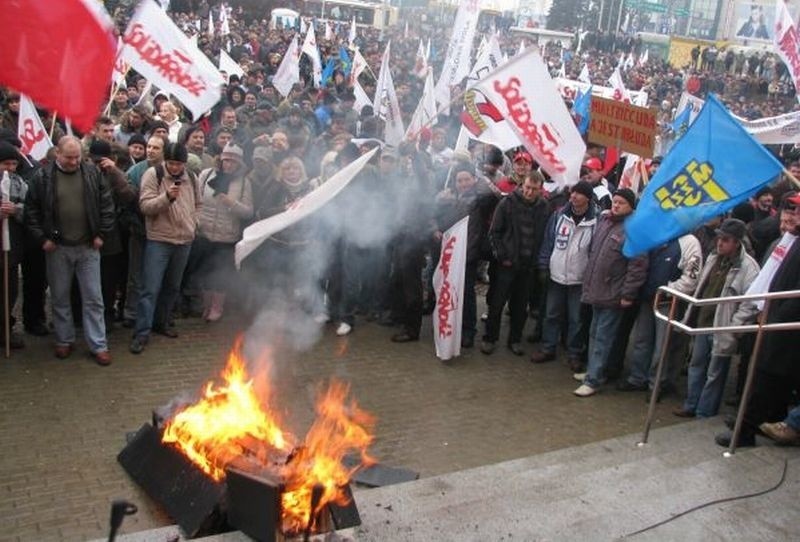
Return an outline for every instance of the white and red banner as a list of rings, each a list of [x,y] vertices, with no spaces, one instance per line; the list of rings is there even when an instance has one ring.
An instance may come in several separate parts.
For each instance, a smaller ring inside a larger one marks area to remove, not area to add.
[[[417,77],[421,79],[426,77],[428,72],[428,58],[426,54],[422,39],[420,38],[419,42],[418,49],[415,60],[415,64],[413,72]]]
[[[608,82],[613,91],[612,99],[626,103],[631,103],[631,97],[626,88],[620,71],[620,67],[618,65],[609,78]]]
[[[563,186],[571,185],[578,181],[586,147],[564,102],[549,74],[548,69],[537,48],[530,48],[526,53],[512,59],[473,87],[486,97],[498,110],[536,161],[556,182]]]
[[[279,93],[284,97],[288,96],[292,88],[295,84],[300,82],[299,62],[300,58],[300,46],[298,36],[295,34],[272,80],[272,84]]]
[[[493,35],[486,43],[480,52],[476,62],[467,78],[467,90],[464,96],[464,109],[461,113],[462,126],[466,129],[470,138],[493,145],[505,151],[520,145],[520,139],[495,106],[489,102],[483,94],[471,88],[475,84],[485,77],[503,63],[502,55],[497,38]]]
[[[321,82],[322,66],[322,62],[317,45],[313,21],[309,22],[305,38],[301,48],[301,53],[307,55],[312,63],[313,73],[313,84],[315,87],[319,87]]]
[[[437,124],[438,119],[436,102],[435,98],[433,76],[431,67],[428,71],[421,99],[413,115],[404,137],[409,140],[415,140],[425,126],[429,128]]]
[[[453,32],[448,47],[442,71],[436,85],[436,96],[438,104],[443,105],[450,102],[450,87],[459,84],[463,78],[468,75],[471,63],[471,51],[480,12],[480,2],[476,0],[466,0],[459,3],[459,8],[455,18]]]
[[[433,275],[433,285],[436,296],[436,304],[432,318],[434,339],[437,357],[443,360],[448,360],[460,354],[462,333],[462,325],[465,293],[464,294],[469,216],[466,216],[445,232],[442,238],[439,263]]]
[[[800,100],[800,36],[798,36],[797,28],[785,2],[781,0],[777,0],[776,5],[774,44],[775,51],[785,64],[795,86],[797,99]]]
[[[610,99],[615,99],[615,89],[611,87],[605,87],[588,83],[578,80],[574,80],[562,78],[555,78],[556,87],[563,97],[571,101],[575,100],[579,91],[584,94],[591,90],[592,95]],[[648,100],[647,92],[626,90],[628,94],[631,98],[634,105],[643,106],[647,106]]]
[[[124,46],[119,55],[149,81],[161,89],[173,95],[191,111],[194,119],[198,119],[219,101],[224,80],[218,69],[213,64],[200,50],[193,46],[184,33],[176,26],[165,12],[152,0],[144,0],[139,6],[123,37]]]
[[[127,74],[131,67],[117,54],[111,77],[112,85],[114,85],[118,88],[126,88],[126,78]],[[117,45],[117,53],[121,49],[123,45],[121,37],[119,37]],[[113,100],[113,93],[112,98]]]
[[[0,84],[30,96],[37,104],[64,117],[70,117],[79,129],[89,131],[108,96],[107,89],[114,63],[116,44],[113,22],[101,4],[95,0],[27,0],[21,1],[2,2],[2,17],[6,24],[0,35]]]
[[[391,42],[387,42],[386,48],[383,55],[381,66],[377,81],[373,106],[374,114],[385,121],[384,140],[386,144],[397,147],[402,141],[405,133],[403,126],[399,104],[390,69],[390,50]]]
[[[754,295],[767,293],[771,284],[775,274],[789,251],[797,240],[797,236],[790,232],[786,232],[771,253],[760,272],[751,284],[744,295]],[[753,302],[759,310],[763,310],[764,304],[764,300]]]
[[[43,124],[33,103],[28,96],[21,94],[18,127],[18,137],[22,143],[21,152],[24,155],[29,155],[37,160],[41,160],[46,157],[47,152],[53,145],[48,133]]]
[[[249,255],[269,237],[283,230],[309,216],[324,206],[345,188],[349,183],[363,168],[379,149],[377,146],[340,170],[327,181],[291,205],[288,209],[281,213],[257,222],[244,229],[242,240],[237,243],[235,249],[235,263],[238,269],[243,260]]]

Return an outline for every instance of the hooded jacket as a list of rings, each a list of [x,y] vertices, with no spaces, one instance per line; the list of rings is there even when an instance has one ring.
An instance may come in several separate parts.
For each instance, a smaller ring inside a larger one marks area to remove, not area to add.
[[[572,214],[572,203],[567,203],[563,209],[553,214],[548,221],[543,242],[539,255],[539,269],[549,269],[551,280],[565,286],[582,284],[588,259],[589,250],[597,221],[596,215],[597,209],[595,205],[590,203],[587,211],[582,220],[576,224]]]

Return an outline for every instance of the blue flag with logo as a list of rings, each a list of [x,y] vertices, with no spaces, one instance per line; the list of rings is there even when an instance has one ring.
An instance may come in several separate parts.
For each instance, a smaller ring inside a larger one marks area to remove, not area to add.
[[[340,46],[339,56],[341,68],[345,77],[349,77],[350,73],[352,69],[352,60],[349,55],[346,48],[342,46]]]
[[[581,135],[585,135],[588,130],[590,122],[590,111],[592,90],[592,86],[590,86],[586,93],[579,93],[574,102],[573,107],[573,111],[579,118],[578,130]]]
[[[321,83],[324,88],[326,86],[333,81],[332,80],[336,64],[335,60],[332,56],[327,62],[321,74]]]
[[[779,161],[735,120],[715,96],[710,95],[701,111],[686,133],[672,148],[642,194],[635,212],[625,223],[626,237],[623,253],[629,257],[640,254],[691,231],[712,218],[718,216],[751,197],[762,187],[775,179],[783,168]]]
[[[687,104],[683,111],[676,116],[671,126],[672,130],[676,133],[680,133],[683,129],[684,131],[688,128],[690,121],[692,108],[691,104]]]

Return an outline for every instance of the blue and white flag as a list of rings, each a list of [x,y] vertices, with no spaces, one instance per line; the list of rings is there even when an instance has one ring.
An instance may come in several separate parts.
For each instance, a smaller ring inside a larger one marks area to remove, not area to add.
[[[635,256],[676,238],[745,201],[765,185],[774,180],[783,168],[778,160],[740,125],[714,96],[710,95],[699,115],[683,137],[675,144],[646,188],[634,213],[625,223],[626,239],[623,251],[627,257]]]

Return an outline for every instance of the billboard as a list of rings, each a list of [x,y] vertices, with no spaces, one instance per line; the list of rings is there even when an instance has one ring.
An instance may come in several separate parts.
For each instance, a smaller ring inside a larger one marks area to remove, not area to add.
[[[742,40],[749,40],[772,41],[774,32],[775,3],[761,2],[737,2],[735,8],[733,19],[735,22],[734,28],[736,37]]]

